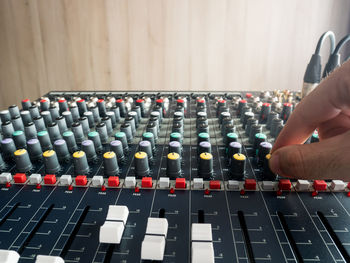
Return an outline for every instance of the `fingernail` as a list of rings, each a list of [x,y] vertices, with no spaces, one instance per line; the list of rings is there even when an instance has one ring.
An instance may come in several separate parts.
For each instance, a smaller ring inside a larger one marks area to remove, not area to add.
[[[269,166],[272,172],[276,173],[277,174],[281,174],[279,161],[279,155],[277,154],[273,154],[272,153],[271,158],[269,161]]]

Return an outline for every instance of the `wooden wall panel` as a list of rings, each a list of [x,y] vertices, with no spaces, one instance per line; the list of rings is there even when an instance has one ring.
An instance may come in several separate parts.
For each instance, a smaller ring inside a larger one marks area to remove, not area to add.
[[[305,68],[319,37],[326,30],[332,29],[339,38],[350,32],[350,2],[346,0],[296,0],[290,1],[268,0],[9,0],[0,0],[0,107],[6,107],[26,97],[34,99],[51,90],[213,90],[241,90],[300,89]],[[326,56],[328,45],[322,52]]]

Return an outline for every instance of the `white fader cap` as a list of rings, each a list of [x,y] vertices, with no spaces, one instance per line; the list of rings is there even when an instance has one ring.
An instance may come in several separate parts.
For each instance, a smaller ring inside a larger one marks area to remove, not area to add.
[[[125,206],[111,205],[110,204],[105,223],[100,227],[99,241],[102,243],[120,244],[121,240],[125,227],[129,213],[129,209]]]
[[[36,259],[35,263],[64,263],[64,261],[61,257],[55,256],[38,255]]]
[[[8,250],[0,250],[0,258],[1,262],[6,263],[17,263],[20,257],[20,256],[16,251]]]

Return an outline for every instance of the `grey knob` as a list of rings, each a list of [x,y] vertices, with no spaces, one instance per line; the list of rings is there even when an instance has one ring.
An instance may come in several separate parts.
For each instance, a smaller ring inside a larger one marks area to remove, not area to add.
[[[114,176],[118,174],[119,172],[119,168],[116,155],[113,151],[109,151],[109,152],[104,153],[103,158],[104,167],[104,171],[105,175],[110,176]]]
[[[14,128],[11,122],[10,121],[6,121],[2,123],[2,132],[4,137],[7,138],[11,138],[14,131]]]
[[[86,155],[84,151],[76,151],[73,155],[73,161],[75,173],[77,175],[87,175],[89,172],[89,167]]]
[[[12,138],[6,138],[2,140],[1,141],[1,146],[4,156],[5,159],[9,159],[13,157],[13,155],[16,150],[15,144]]]
[[[38,116],[33,119],[34,121],[35,127],[36,125],[36,129],[38,132],[41,131],[46,130],[46,128],[44,120],[42,116]]]
[[[71,127],[73,123],[73,119],[72,114],[70,111],[64,111],[62,114],[62,115],[65,119],[67,127],[69,128]]]
[[[12,119],[12,123],[14,128],[14,130],[19,130],[24,131],[24,125],[21,117],[19,116],[21,115],[16,115],[18,116],[14,116]]]
[[[80,123],[78,122],[76,122],[72,124],[72,131],[73,131],[76,142],[79,144],[84,140],[84,135],[82,127]]]
[[[123,162],[125,158],[123,148],[122,142],[118,140],[115,140],[110,143],[110,150],[114,152],[117,156],[117,159],[118,163],[122,163]]]
[[[66,141],[63,139],[59,139],[54,142],[54,150],[55,150],[59,160],[63,162],[68,162],[70,159],[70,155]]]
[[[89,140],[84,140],[81,145],[81,150],[85,152],[88,162],[92,162],[92,161],[96,160],[97,157],[96,152],[93,141]]]
[[[13,139],[17,149],[26,148],[26,138],[24,132],[20,130],[13,132]]]
[[[16,163],[16,167],[17,171],[22,172],[20,173],[25,173],[31,170],[32,168],[32,164],[28,153],[26,149],[19,149],[14,152],[15,161]]]
[[[37,135],[38,135],[38,138],[42,149],[45,151],[53,149],[49,135],[47,131],[45,130],[43,131],[39,131]]]
[[[147,153],[143,152],[136,152],[134,156],[135,173],[137,177],[143,177],[149,175],[149,170],[150,172],[148,158]]]
[[[181,174],[181,159],[179,154],[174,152],[167,154],[167,175],[171,178],[176,178],[180,176]]]
[[[27,149],[29,153],[30,157],[31,160],[34,161],[42,159],[42,154],[43,154],[41,146],[38,139],[34,138],[27,141]]]
[[[100,137],[102,143],[107,143],[108,141],[108,137],[107,128],[105,123],[102,122],[96,125],[96,131],[99,133]]]
[[[48,131],[49,135],[51,141],[53,142],[57,140],[62,139],[62,136],[61,136],[58,124],[56,122],[52,122],[48,127]]]
[[[43,153],[43,154],[45,169],[46,173],[49,174],[57,174],[60,170],[60,165],[55,151],[53,150],[48,150]]]
[[[78,150],[78,145],[77,147],[76,141],[74,135],[72,131],[67,131],[63,133],[63,139],[66,141],[67,145],[68,148],[70,153],[72,153]]]
[[[96,152],[101,152],[103,148],[99,133],[94,131],[93,132],[89,132],[88,137],[89,140],[93,141],[95,148]]]

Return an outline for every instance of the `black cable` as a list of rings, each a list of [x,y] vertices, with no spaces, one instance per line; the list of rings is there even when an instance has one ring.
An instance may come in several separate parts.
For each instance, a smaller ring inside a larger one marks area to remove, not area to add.
[[[318,42],[316,47],[315,54],[320,54],[321,47],[322,47],[326,38],[329,38],[330,42],[330,53],[331,55],[334,51],[335,47],[335,35],[332,31],[328,31],[324,33],[323,33]]]
[[[302,90],[302,97],[304,97],[314,89],[321,81],[321,70],[322,72],[321,58],[320,51],[326,39],[329,38],[330,40],[330,53],[331,55],[334,51],[335,41],[335,36],[333,32],[332,31],[328,31],[324,33],[323,33],[319,40],[318,41],[315,52],[312,56],[309,63],[308,63],[304,76],[304,82]]]
[[[333,71],[338,67],[340,66],[340,56],[339,52],[342,47],[348,42],[350,41],[350,34],[342,38],[338,43],[333,52],[330,56],[326,65],[324,69],[322,77],[324,78],[326,77]]]
[[[341,39],[335,48],[334,52],[332,53],[339,53],[339,51],[346,43],[350,41],[350,34],[348,35],[347,35],[342,39]]]

